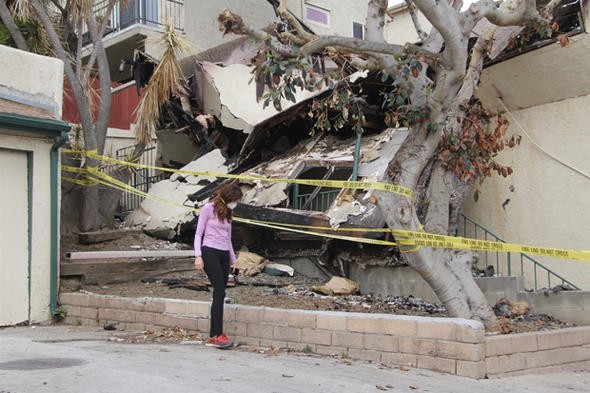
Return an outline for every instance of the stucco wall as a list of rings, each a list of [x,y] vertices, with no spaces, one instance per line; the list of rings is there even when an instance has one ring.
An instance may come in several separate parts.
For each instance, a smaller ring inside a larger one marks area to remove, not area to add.
[[[31,200],[26,202],[31,219],[29,228],[30,238],[25,242],[30,248],[30,282],[29,286],[30,305],[29,320],[32,322],[50,319],[51,251],[51,181],[50,149],[56,141],[42,130],[30,129],[26,131],[18,131],[0,128],[0,149],[6,149],[17,152],[26,152],[29,156],[27,168],[18,168],[26,176],[30,176],[30,194]],[[60,119],[62,110],[63,78],[63,64],[59,59],[45,57],[3,46],[0,46],[0,95],[4,105],[0,110],[18,116],[41,117],[45,119]],[[1,231],[10,231],[10,222],[2,222]],[[9,258],[14,249],[3,250],[3,256]],[[22,193],[6,193],[8,198],[22,195]],[[4,166],[3,171],[17,171],[9,165],[8,169]],[[3,291],[0,287],[0,296],[11,296]],[[26,263],[26,261],[13,261],[13,263]],[[15,186],[3,184],[2,187]]]
[[[210,2],[198,1],[184,1],[185,17],[185,39],[191,44],[191,49],[195,54],[228,41],[238,38],[239,37],[231,34],[224,37],[218,28],[217,18],[223,9],[228,9],[241,15],[245,23],[255,28],[261,28],[267,26],[276,19],[272,6],[267,1],[239,0],[219,0]]]
[[[572,166],[586,174],[590,175],[590,162],[587,155],[590,150],[590,124],[588,120],[588,109],[590,105],[590,96],[586,95],[553,103],[512,111],[513,119],[509,114],[510,132],[523,136],[520,147],[502,153],[499,161],[514,168],[513,175],[506,178],[495,176],[476,188],[482,190],[477,203],[470,197],[464,213],[508,242],[550,247],[581,249],[590,249],[590,179],[567,166]],[[542,263],[584,289],[590,289],[590,263],[535,257]],[[565,163],[559,162],[541,150],[539,146]]]
[[[0,46],[0,53],[0,94],[3,98],[44,109],[53,113],[56,118],[61,118],[62,110],[63,80],[63,62],[59,59],[42,56],[4,46]]]

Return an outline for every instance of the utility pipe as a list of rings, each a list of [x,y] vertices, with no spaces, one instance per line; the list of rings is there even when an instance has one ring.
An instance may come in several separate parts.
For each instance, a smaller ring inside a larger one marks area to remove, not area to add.
[[[58,179],[59,169],[59,148],[66,142],[69,129],[69,125],[67,130],[61,130],[59,135],[50,150],[50,224],[51,228],[50,233],[50,311],[52,316],[58,315],[58,284],[59,278],[58,274],[59,258],[59,208],[59,183]]]

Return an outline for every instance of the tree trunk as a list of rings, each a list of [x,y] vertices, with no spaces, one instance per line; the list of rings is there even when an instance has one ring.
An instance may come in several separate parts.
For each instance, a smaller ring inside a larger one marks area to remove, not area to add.
[[[25,39],[20,31],[4,1],[0,1],[0,18],[10,33],[18,49],[29,51],[28,46]]]
[[[388,181],[416,190],[423,172],[427,167],[430,174],[426,192],[415,195],[414,200],[400,195],[382,192],[376,193],[378,206],[384,215],[388,227],[413,231],[424,230],[428,232],[447,235],[455,200],[463,200],[469,188],[462,183],[454,181],[454,174],[447,172],[436,159],[432,167],[428,164],[432,160],[440,139],[440,132],[428,133],[426,124],[421,124],[411,132],[406,140],[391,162],[388,169]],[[472,276],[471,269],[476,256],[473,252],[458,251],[447,249],[435,249],[422,247],[417,250],[401,246],[404,260],[425,279],[452,316],[464,318],[481,320],[489,331],[497,328],[497,321],[485,297]],[[422,224],[418,218],[416,206],[424,205],[424,218]]]

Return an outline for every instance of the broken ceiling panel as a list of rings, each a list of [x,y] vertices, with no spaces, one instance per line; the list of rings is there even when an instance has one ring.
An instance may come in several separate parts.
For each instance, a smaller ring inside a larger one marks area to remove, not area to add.
[[[264,109],[262,104],[255,99],[256,84],[250,82],[252,78],[252,67],[241,64],[232,64],[224,67],[205,61],[201,63],[208,87],[204,87],[204,112],[215,115],[225,127],[241,130],[246,133],[251,133],[256,125],[280,113],[271,104]],[[311,92],[298,90],[295,95],[297,102],[304,101],[317,95],[318,91]],[[283,112],[296,104],[283,99]]]

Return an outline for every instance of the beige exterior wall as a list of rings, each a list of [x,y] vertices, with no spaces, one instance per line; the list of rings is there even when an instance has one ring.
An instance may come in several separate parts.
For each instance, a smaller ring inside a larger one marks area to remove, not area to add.
[[[245,23],[255,28],[261,28],[267,26],[276,19],[273,9],[269,3],[265,1],[241,0],[218,0],[214,1],[185,1],[184,5],[185,13],[185,39],[190,43],[193,54],[195,54],[229,41],[240,37],[232,34],[225,36],[219,31],[217,19],[222,10],[228,9],[241,15]]]
[[[0,135],[0,149],[9,149],[14,151],[29,152],[33,154],[32,181],[32,200],[31,213],[32,217],[31,236],[31,255],[30,266],[31,270],[30,316],[30,321],[43,321],[50,318],[49,302],[50,296],[50,178],[49,153],[53,142],[40,138]],[[15,249],[10,248],[2,251],[2,258],[16,262],[17,258],[12,258],[13,253],[18,253]],[[0,227],[0,236],[4,236],[4,232],[12,230],[9,223],[3,223]],[[20,168],[13,168],[9,167],[4,171],[16,171]],[[10,294],[2,294],[2,288],[0,288],[0,296],[6,296],[10,299]],[[11,201],[3,201],[8,205]]]
[[[587,155],[590,150],[590,124],[587,119],[590,106],[590,95],[523,109],[511,111],[513,118],[509,115],[510,131],[523,137],[519,148],[502,153],[500,161],[514,169],[514,173],[507,178],[495,177],[477,187],[482,191],[477,204],[471,198],[465,209],[466,215],[509,242],[551,247],[578,249],[590,249],[590,179],[574,171],[570,165],[590,176],[590,162]],[[551,260],[532,256],[536,259],[584,289],[590,289],[590,263],[579,262],[556,259]],[[559,159],[562,163],[543,152],[541,148]],[[503,209],[501,204],[510,199]]]
[[[287,0],[287,8],[317,34],[329,34],[352,37],[353,33],[352,21],[365,25],[368,1],[348,0],[310,0],[306,1],[296,0]],[[322,25],[306,19],[304,13],[304,8],[306,4],[329,12],[329,18],[330,22],[328,28]]]
[[[2,97],[25,104],[35,106],[52,112],[56,118],[61,118],[62,110],[63,82],[63,64],[61,60],[38,55],[3,46],[0,49],[0,92]]]
[[[1,169],[5,171],[17,171],[31,176],[31,201],[26,201],[31,220],[29,227],[28,217],[22,217],[30,233],[30,244],[27,238],[24,243],[30,248],[30,278],[29,289],[30,306],[29,321],[34,322],[50,319],[50,260],[51,256],[50,185],[50,151],[55,139],[36,134],[0,128],[0,149],[16,152],[29,153],[32,157],[32,166],[28,168],[17,168],[12,166],[23,164],[23,160],[18,160]],[[61,118],[61,111],[63,87],[63,63],[59,60],[25,52],[0,45],[0,97],[6,102],[11,102],[25,108],[29,108],[34,113],[40,112],[50,116],[54,112],[57,119]],[[11,266],[13,254],[19,251],[9,248],[2,250],[2,262],[7,264],[2,266]],[[11,222],[1,222],[0,227],[0,236],[11,230]],[[6,288],[0,287],[0,297],[11,299],[11,293],[6,293]],[[3,196],[21,198],[23,193],[7,192]],[[22,201],[3,201],[2,206],[16,205]],[[13,184],[1,184],[9,191]],[[21,115],[35,116],[29,113],[17,113]]]

